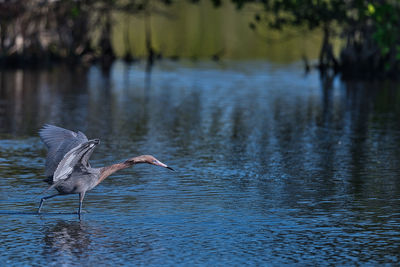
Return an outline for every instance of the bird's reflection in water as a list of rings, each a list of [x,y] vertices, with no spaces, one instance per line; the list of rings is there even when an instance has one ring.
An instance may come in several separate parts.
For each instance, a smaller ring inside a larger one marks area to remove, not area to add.
[[[62,220],[51,226],[44,229],[44,240],[45,244],[44,249],[44,256],[49,258],[50,262],[54,262],[62,264],[67,263],[71,261],[82,260],[85,256],[91,243],[90,234],[87,226],[84,222],[78,221],[66,221]]]

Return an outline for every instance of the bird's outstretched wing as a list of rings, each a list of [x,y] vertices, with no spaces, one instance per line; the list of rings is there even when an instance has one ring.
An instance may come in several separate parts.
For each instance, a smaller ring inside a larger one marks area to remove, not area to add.
[[[53,176],[53,175],[59,164],[66,154],[72,149],[88,141],[87,137],[81,132],[74,132],[66,129],[51,125],[47,124],[39,131],[40,138],[44,142],[48,149],[48,153],[46,158],[45,171],[45,177]]]
[[[87,168],[89,165],[88,160],[97,144],[99,144],[99,139],[94,139],[96,140],[91,140],[87,142],[83,143],[72,149],[67,153],[65,155],[58,165],[54,173],[53,178],[53,184],[59,182],[68,178],[76,167]]]

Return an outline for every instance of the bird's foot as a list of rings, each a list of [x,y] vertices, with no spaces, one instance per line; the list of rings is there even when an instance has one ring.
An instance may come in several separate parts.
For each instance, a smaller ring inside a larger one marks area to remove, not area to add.
[[[81,209],[80,214],[85,214],[90,212],[86,210],[82,210]],[[79,212],[76,212],[76,214],[79,214]]]

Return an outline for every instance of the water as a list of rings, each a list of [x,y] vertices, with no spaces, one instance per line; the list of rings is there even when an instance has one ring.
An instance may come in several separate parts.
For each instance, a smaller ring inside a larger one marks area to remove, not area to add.
[[[399,262],[400,220],[400,163],[399,85],[388,83],[343,83],[338,80],[320,79],[317,73],[304,76],[301,64],[277,65],[257,61],[216,63],[165,62],[157,66],[149,80],[142,65],[114,64],[108,76],[94,66],[87,71],[56,68],[50,71],[7,71],[0,74],[0,224],[0,265],[46,265],[81,266],[104,265],[201,265],[330,264],[394,264]],[[84,203],[85,212],[80,222],[75,212],[78,207],[78,195],[57,197],[44,203],[43,215],[34,215],[40,200],[40,192],[47,186],[42,182],[45,150],[36,132],[45,122],[85,132],[89,138],[102,139],[90,162],[95,166],[107,165],[139,154],[152,154],[178,171],[174,172],[152,166],[138,166],[118,172],[87,194]]]

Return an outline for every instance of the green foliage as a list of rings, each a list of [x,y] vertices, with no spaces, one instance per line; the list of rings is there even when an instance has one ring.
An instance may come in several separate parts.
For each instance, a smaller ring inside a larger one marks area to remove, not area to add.
[[[71,8],[70,13],[73,18],[77,18],[80,14],[80,9],[76,6],[75,6]]]
[[[261,0],[264,10],[268,15],[263,18],[267,18],[269,26],[279,29],[287,25],[296,26],[301,26],[306,25],[311,29],[313,29],[321,26],[321,24],[329,23],[333,21],[341,22],[345,18],[347,10],[346,2],[337,0],[304,0],[300,1],[292,0]],[[247,0],[232,0],[236,5],[238,9],[242,8],[245,4],[258,2],[259,1]],[[255,19],[258,23],[260,20],[260,14],[256,14]]]
[[[394,8],[394,6],[388,3],[377,4],[373,5],[372,3],[368,4],[368,9],[367,13],[371,18],[375,26],[375,30],[373,36],[374,39],[377,43],[383,56],[386,56],[392,53],[396,54],[396,59],[399,60],[400,59],[399,48],[399,40],[398,36],[399,30],[399,24],[400,12],[399,8]]]
[[[324,28],[324,42],[321,49],[321,55],[328,54],[336,67],[336,61],[326,49],[330,49],[330,39],[336,29],[340,29],[338,36],[346,40],[346,46],[342,50],[347,52],[342,54],[344,64],[354,65],[348,67],[354,69],[356,64],[361,65],[360,71],[365,71],[365,68],[371,68],[371,73],[380,72],[394,73],[400,69],[400,40],[399,36],[400,24],[400,0],[374,1],[350,0],[347,1],[339,0],[262,0],[263,10],[256,14],[253,21],[248,26],[254,31],[260,26],[265,25],[280,30],[286,26],[302,27],[306,26],[311,30],[318,28]],[[232,0],[239,9],[249,3],[256,3],[252,0]]]

